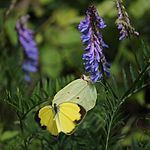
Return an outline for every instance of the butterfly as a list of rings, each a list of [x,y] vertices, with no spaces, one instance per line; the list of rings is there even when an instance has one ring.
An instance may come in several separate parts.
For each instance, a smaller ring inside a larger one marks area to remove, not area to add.
[[[58,105],[56,105],[55,102],[53,106],[49,105],[48,105],[40,109],[39,110],[36,114],[36,119],[42,128],[46,128],[52,135],[57,136],[58,136],[60,132],[62,132],[66,134],[72,134],[74,131],[76,127],[83,119],[86,113],[86,110],[80,105],[76,103],[70,102],[65,102]]]

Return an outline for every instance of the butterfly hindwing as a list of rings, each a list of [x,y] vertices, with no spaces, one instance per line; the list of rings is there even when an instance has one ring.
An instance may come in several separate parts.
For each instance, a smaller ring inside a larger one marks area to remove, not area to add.
[[[49,105],[50,106],[46,106],[42,108],[38,111],[37,117],[38,117],[40,122],[39,123],[41,127],[44,126],[45,126],[50,133],[55,136],[57,136],[59,134],[58,131],[55,119],[54,120],[54,115],[53,108]]]
[[[58,110],[59,108],[59,111],[57,115],[56,116],[56,123],[58,128],[58,132],[64,132],[66,134],[70,134],[74,131],[77,124],[80,123],[80,122],[84,116],[86,112],[84,108],[81,106],[75,103],[68,102],[60,104]]]

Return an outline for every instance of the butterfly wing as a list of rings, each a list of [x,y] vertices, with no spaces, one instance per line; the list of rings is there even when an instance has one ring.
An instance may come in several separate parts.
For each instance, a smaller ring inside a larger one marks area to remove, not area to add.
[[[86,110],[87,111],[91,110],[94,106],[95,106],[97,97],[97,93],[95,85],[90,82],[89,77],[85,76],[84,75],[82,79],[78,79],[73,81],[67,85],[62,89],[55,95],[53,100],[53,104],[56,103],[58,105],[63,104],[61,103],[68,102],[77,103],[83,106]]]
[[[49,104],[49,106],[46,106],[40,109],[37,114],[37,119],[41,127],[46,127],[46,128],[52,135],[57,136],[59,134],[58,131],[56,124],[56,121],[54,117],[54,113],[52,108]]]
[[[83,118],[86,112],[84,108],[82,106],[75,103],[65,102],[67,103],[63,103],[58,106],[59,111],[56,115],[56,122],[58,130],[58,132],[64,132],[66,134],[70,134],[74,131],[77,124],[80,123],[80,122]]]

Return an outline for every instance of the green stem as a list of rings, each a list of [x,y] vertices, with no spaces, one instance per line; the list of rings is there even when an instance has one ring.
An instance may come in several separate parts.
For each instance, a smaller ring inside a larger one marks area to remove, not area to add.
[[[115,112],[116,111],[114,111],[111,117],[110,123],[109,123],[107,135],[105,147],[105,150],[108,150],[109,140],[111,129],[112,124]]]
[[[24,132],[23,125],[23,121],[18,113],[17,113],[20,123],[20,128],[23,140],[24,144],[24,146],[25,150],[28,150],[27,146],[26,141],[24,138]]]

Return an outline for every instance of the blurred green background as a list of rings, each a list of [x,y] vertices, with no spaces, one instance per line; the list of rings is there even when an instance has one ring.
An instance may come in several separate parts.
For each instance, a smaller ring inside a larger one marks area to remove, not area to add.
[[[67,74],[74,74],[78,76],[84,72],[81,58],[81,54],[84,52],[82,44],[80,40],[80,34],[77,28],[80,20],[84,18],[85,13],[86,9],[91,3],[96,5],[101,17],[102,17],[107,25],[103,32],[105,42],[109,45],[109,49],[104,50],[108,60],[112,65],[111,74],[117,74],[119,70],[120,64],[124,58],[132,62],[134,58],[130,55],[131,51],[128,46],[128,41],[118,41],[119,33],[115,24],[115,21],[117,17],[117,12],[115,6],[115,1],[111,0],[97,1],[79,0],[75,1],[59,0],[27,0],[23,1],[11,0],[13,1],[5,0],[0,0],[0,29],[3,31],[3,39],[1,35],[2,42],[1,40],[2,45],[9,48],[9,53],[10,57],[15,57],[17,60],[17,55],[21,55],[22,51],[18,44],[17,35],[15,29],[15,24],[18,19],[23,15],[27,14],[31,15],[28,26],[35,31],[35,39],[38,45],[40,53],[40,59],[41,73],[46,76],[53,78],[55,78],[62,75],[63,76]],[[149,23],[149,19],[150,1],[144,0],[135,0],[131,1],[127,0],[124,3],[131,19],[131,23],[140,34],[141,37],[148,41],[149,41],[149,34],[150,30]],[[19,66],[21,60],[20,57],[17,63],[18,65],[18,69],[20,69]]]
[[[117,12],[114,0],[57,0],[0,0],[0,89],[1,95],[0,99],[4,101],[3,95],[6,90],[10,91],[14,88],[24,88],[24,83],[22,86],[23,76],[21,66],[23,58],[23,51],[18,42],[17,35],[15,28],[15,24],[20,17],[29,13],[30,18],[27,26],[35,31],[35,39],[39,48],[40,64],[40,70],[38,74],[32,76],[35,81],[39,79],[39,77],[44,78],[56,79],[60,77],[73,76],[73,78],[79,78],[84,72],[82,57],[82,53],[84,52],[84,47],[81,42],[80,37],[81,36],[78,30],[78,25],[80,20],[84,19],[86,10],[89,5],[94,4],[97,8],[107,27],[103,31],[104,42],[109,45],[109,49],[104,49],[104,52],[108,61],[111,65],[111,75],[116,76],[119,83],[122,84],[121,70],[122,68],[129,69],[128,65],[131,63],[135,64],[135,59],[131,49],[131,47],[135,54],[142,50],[139,40],[135,39],[131,42],[127,39],[123,41],[119,41],[119,32],[117,29],[115,22],[117,18]],[[140,34],[140,38],[143,39],[148,47],[150,46],[150,0],[125,0],[124,4],[131,20],[131,23]],[[16,136],[18,133],[17,129],[13,123],[14,123],[16,117],[10,107],[9,107],[1,100],[0,115],[0,144],[0,149],[5,147],[6,141]],[[127,103],[126,109],[132,114],[145,113],[144,104],[150,103],[149,89],[147,88],[134,96],[129,105]],[[124,144],[130,144],[129,139]],[[138,133],[134,136],[138,138]],[[132,116],[130,121],[132,122]]]

